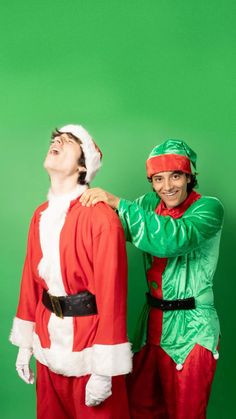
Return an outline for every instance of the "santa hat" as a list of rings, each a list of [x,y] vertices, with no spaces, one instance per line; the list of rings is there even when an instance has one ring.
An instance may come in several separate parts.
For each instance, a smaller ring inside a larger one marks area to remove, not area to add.
[[[93,178],[98,170],[100,169],[101,165],[102,152],[95,143],[92,138],[90,134],[80,125],[75,125],[72,124],[64,126],[58,130],[61,133],[69,133],[73,135],[81,141],[81,147],[84,153],[87,172],[85,179],[86,183],[90,183]]]
[[[181,171],[188,174],[192,174],[191,164],[196,171],[196,165],[197,155],[184,141],[175,139],[169,139],[153,148],[146,162],[146,167],[148,178],[150,178],[155,174],[164,171]]]

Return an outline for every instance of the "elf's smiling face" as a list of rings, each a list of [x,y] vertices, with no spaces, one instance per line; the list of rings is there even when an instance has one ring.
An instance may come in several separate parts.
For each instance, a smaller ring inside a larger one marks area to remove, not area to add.
[[[173,208],[177,206],[183,202],[187,197],[187,186],[191,180],[189,175],[185,173],[177,171],[166,171],[157,173],[152,176],[152,186],[155,191],[163,201],[167,208]]]

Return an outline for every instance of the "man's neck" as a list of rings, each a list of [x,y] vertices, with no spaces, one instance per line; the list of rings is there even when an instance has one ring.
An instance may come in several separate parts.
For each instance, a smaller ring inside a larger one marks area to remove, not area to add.
[[[53,194],[54,195],[62,195],[67,194],[74,190],[78,184],[77,182],[77,178],[73,177],[74,176],[69,177],[65,177],[55,176],[55,175],[50,177],[51,183],[51,191]]]

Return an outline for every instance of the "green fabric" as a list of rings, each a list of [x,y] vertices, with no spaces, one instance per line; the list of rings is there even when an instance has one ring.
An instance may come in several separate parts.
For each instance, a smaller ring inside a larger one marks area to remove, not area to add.
[[[144,252],[144,261],[146,271],[150,268],[153,256],[169,258],[163,275],[162,288],[164,299],[170,299],[187,298],[194,295],[196,302],[196,310],[168,311],[163,313],[163,326],[161,340],[161,346],[172,358],[177,363],[183,363],[193,346],[197,343],[216,353],[220,330],[218,318],[214,305],[212,286],[214,273],[216,268],[218,257],[220,237],[223,221],[223,207],[218,199],[211,197],[202,197],[193,203],[180,219],[174,219],[169,216],[159,216],[154,211],[159,201],[157,194],[153,192],[143,196],[135,202],[124,200],[120,201],[118,212],[128,239],[138,248]],[[142,325],[139,329],[140,336],[135,340],[143,344],[146,338],[145,329]],[[139,349],[136,344],[135,350]]]
[[[132,348],[133,352],[137,352],[145,344],[147,332],[147,325],[150,308],[148,304],[146,303],[145,303],[139,317],[137,324],[137,326],[135,330],[133,339],[132,344]]]
[[[169,139],[153,148],[148,158],[150,158],[161,155],[166,154],[176,154],[181,155],[186,157],[190,160],[196,170],[196,166],[197,156],[196,154],[184,141],[175,139]]]

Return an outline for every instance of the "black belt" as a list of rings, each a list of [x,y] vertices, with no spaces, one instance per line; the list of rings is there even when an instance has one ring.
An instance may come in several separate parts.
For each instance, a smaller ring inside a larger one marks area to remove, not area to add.
[[[147,301],[148,305],[151,307],[159,309],[163,311],[180,310],[184,310],[195,309],[195,301],[194,297],[190,297],[185,299],[169,300],[165,300],[154,297],[149,293],[146,293]]]
[[[44,290],[43,292],[42,301],[44,305],[47,309],[51,311],[58,317],[62,318],[65,316],[86,316],[90,315],[97,314],[97,309],[95,296],[88,291],[84,291],[77,294],[65,296],[53,296]]]

